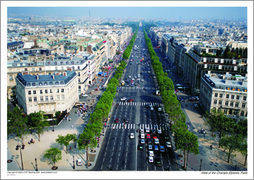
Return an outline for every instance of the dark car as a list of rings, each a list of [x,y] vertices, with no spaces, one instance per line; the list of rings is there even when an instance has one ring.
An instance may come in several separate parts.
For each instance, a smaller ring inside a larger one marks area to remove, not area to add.
[[[151,106],[148,104],[146,104],[145,107],[148,108]]]
[[[130,123],[129,122],[128,118],[124,118],[124,122],[126,123]]]
[[[147,142],[148,144],[152,144],[152,140],[151,139],[147,139]]]
[[[138,150],[143,151],[143,145],[138,145]]]
[[[162,162],[160,158],[155,158],[155,165],[158,166],[162,166]]]
[[[116,118],[115,123],[119,123],[120,122],[118,118],[117,120]]]

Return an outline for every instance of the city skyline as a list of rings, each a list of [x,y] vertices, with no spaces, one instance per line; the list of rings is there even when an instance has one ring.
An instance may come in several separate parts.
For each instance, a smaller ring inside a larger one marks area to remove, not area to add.
[[[18,17],[22,17],[22,15],[41,16],[50,17],[48,16],[61,17],[84,17],[99,18],[143,18],[152,19],[161,18],[178,20],[201,19],[209,19],[244,20],[251,19],[252,9],[252,2],[240,1],[230,1],[230,3],[226,1],[215,2],[211,1],[201,1],[197,2],[193,1],[137,1],[134,3],[127,1],[99,1],[95,2],[91,1],[80,2],[72,1],[74,2],[66,1],[60,3],[55,1],[48,3],[43,2],[45,1],[33,2],[18,1],[15,4],[7,2],[2,2],[2,12],[9,16],[14,14]]]
[[[198,19],[226,19],[230,20],[247,19],[247,7],[8,7],[7,12],[9,17],[14,14],[16,15],[37,16],[45,16],[68,17],[89,17],[89,10],[91,17],[102,18],[135,18],[135,17],[151,19],[152,18],[156,18],[177,19],[181,20]]]

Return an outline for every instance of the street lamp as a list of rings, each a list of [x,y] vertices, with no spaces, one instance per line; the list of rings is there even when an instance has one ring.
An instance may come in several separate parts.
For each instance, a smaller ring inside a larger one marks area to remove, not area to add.
[[[200,170],[198,171],[201,171],[202,162],[202,158],[200,161]]]
[[[74,158],[74,154],[73,156],[73,169],[75,169],[75,164],[74,161],[75,163]]]
[[[35,161],[36,171],[38,171],[37,160],[37,158],[35,158]]]
[[[22,153],[21,149],[24,149],[25,145],[24,144],[21,146],[22,145],[18,145],[16,146],[16,150],[19,150],[20,148],[20,152],[21,162],[22,170],[24,170],[23,164]]]
[[[185,145],[187,148],[187,159],[186,170],[187,172],[188,164],[188,160],[189,148],[194,146],[191,144],[193,143],[185,143]]]

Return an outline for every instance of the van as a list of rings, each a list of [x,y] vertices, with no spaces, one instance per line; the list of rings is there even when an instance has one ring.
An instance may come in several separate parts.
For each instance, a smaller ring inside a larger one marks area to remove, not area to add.
[[[140,74],[138,74],[138,78],[140,78]]]

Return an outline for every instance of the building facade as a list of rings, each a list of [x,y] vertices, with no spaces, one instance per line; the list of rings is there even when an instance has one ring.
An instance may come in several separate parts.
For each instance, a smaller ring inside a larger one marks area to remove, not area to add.
[[[32,75],[27,72],[21,72],[17,74],[16,80],[16,84],[18,104],[24,111],[27,115],[31,113],[40,111],[44,111],[46,116],[53,117],[56,111],[65,111],[69,112],[73,106],[79,99],[78,94],[78,81],[77,76],[75,71],[69,70],[71,71],[64,71],[61,75],[58,71],[50,75]]]
[[[246,119],[248,114],[248,105],[247,100],[248,98],[247,77],[243,77],[239,75],[233,76],[230,74],[223,75],[221,74],[217,74],[211,73],[213,74],[207,74],[203,75],[201,79],[200,94],[199,100],[202,107],[209,112],[213,109],[220,109],[228,116],[233,118],[242,119]]]

